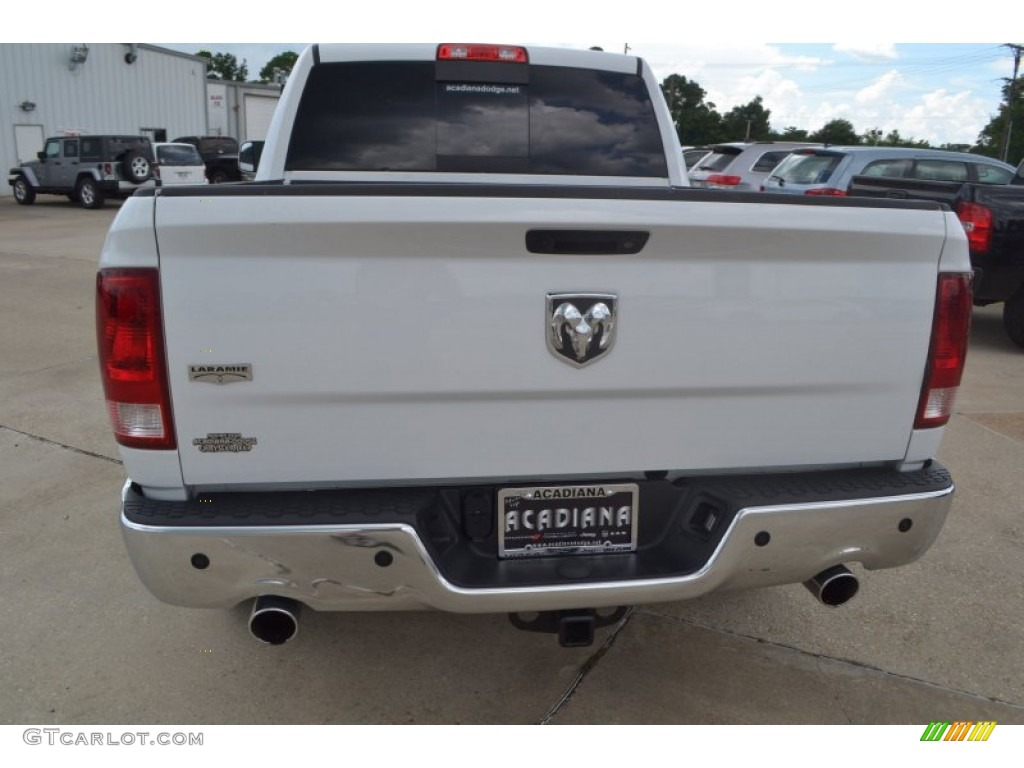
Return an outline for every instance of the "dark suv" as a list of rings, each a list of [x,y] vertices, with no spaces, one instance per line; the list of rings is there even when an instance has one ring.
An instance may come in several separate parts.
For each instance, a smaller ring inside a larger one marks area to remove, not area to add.
[[[47,138],[43,150],[37,154],[37,160],[23,163],[9,171],[9,180],[16,202],[23,205],[33,204],[37,194],[62,194],[86,208],[101,208],[107,197],[125,197],[141,186],[154,185],[158,174],[151,144],[147,137],[127,135],[85,135]]]
[[[206,166],[206,172],[207,180],[212,184],[243,180],[238,164],[239,144],[235,139],[227,136],[187,136],[174,139],[174,143],[187,143],[196,147]]]

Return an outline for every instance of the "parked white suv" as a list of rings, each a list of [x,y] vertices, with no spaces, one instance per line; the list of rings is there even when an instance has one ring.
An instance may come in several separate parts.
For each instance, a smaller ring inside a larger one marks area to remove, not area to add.
[[[163,185],[168,186],[184,184],[207,184],[205,164],[197,149],[192,144],[178,143],[154,143],[153,147],[157,162],[161,171],[160,177]]]
[[[699,187],[727,189],[739,191],[759,191],[762,183],[778,164],[796,149],[816,145],[807,143],[781,142],[761,142],[747,143],[738,142],[713,145],[710,150],[688,173],[692,186]]]

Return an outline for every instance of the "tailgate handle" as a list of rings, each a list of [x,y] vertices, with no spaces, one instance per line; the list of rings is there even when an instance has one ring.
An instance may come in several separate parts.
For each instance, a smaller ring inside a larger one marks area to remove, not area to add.
[[[638,254],[649,240],[649,231],[571,230],[529,230],[526,235],[526,247],[529,252],[540,254],[585,254],[589,255]]]

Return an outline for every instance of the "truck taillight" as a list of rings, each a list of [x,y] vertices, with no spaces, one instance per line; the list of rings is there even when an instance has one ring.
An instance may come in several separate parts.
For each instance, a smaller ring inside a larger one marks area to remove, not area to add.
[[[97,276],[96,314],[99,361],[108,410],[117,442],[127,447],[157,449],[172,449],[176,447],[170,401],[164,348],[158,272],[148,268],[130,269],[102,269]]]
[[[825,187],[826,188],[813,188],[805,191],[805,195],[818,196],[835,196],[839,197],[843,196],[847,196],[847,192],[845,190]]]
[[[518,63],[529,63],[526,48],[518,46],[485,45],[475,44],[443,44],[438,46],[437,59],[443,61],[484,61]]]
[[[971,275],[966,273],[940,273],[939,277],[933,326],[924,382],[914,426],[918,429],[937,427],[947,423],[951,415],[954,401],[961,379],[965,364],[972,307]]]
[[[710,174],[705,181],[706,185],[710,187],[716,186],[725,187],[738,186],[741,181],[741,177],[736,175],[714,174]]]
[[[988,252],[991,243],[992,227],[992,213],[987,207],[971,202],[959,202],[956,207],[956,212],[967,235],[970,253],[983,254]]]

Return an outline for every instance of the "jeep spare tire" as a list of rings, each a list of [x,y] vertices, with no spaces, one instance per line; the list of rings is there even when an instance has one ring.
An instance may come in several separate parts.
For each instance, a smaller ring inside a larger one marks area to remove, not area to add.
[[[123,176],[126,180],[136,184],[140,184],[151,178],[152,168],[150,161],[143,153],[137,150],[131,150],[124,155],[121,162]]]

